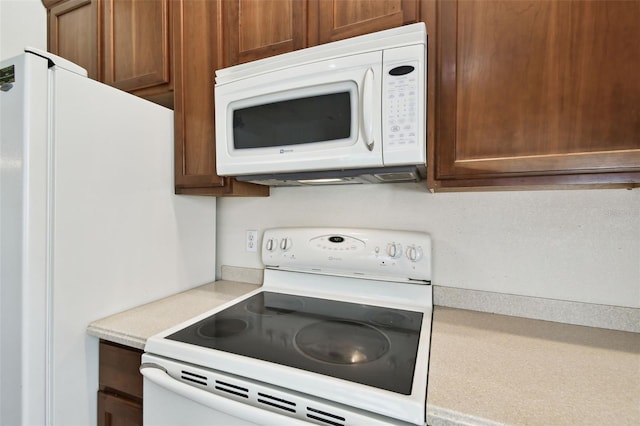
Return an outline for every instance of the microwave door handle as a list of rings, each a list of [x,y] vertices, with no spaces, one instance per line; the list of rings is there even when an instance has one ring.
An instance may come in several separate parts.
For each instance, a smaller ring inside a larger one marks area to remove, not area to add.
[[[374,141],[372,137],[373,133],[373,119],[372,115],[374,90],[374,73],[372,68],[369,68],[365,74],[363,85],[362,96],[363,120],[363,132],[364,142],[370,152],[374,147]]]

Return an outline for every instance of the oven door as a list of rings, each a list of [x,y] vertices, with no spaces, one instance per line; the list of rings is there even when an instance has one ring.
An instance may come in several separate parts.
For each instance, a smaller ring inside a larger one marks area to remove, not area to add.
[[[195,425],[201,426],[210,425],[240,426],[253,425],[309,425],[306,422],[245,404],[202,390],[179,381],[168,375],[161,365],[147,362],[139,369],[144,377],[143,424],[156,426]],[[153,361],[152,357],[145,355],[148,361]],[[159,358],[155,360],[162,362]]]
[[[217,173],[221,175],[238,175],[379,167],[383,165],[381,138],[382,132],[381,106],[382,78],[382,51],[377,51],[290,67],[216,85],[215,102]]]
[[[222,425],[229,426],[252,425],[306,425],[310,424],[340,426],[362,425],[375,426],[412,426],[413,424],[322,399],[281,387],[218,371],[196,366],[192,364],[145,353],[142,357],[142,365],[140,370],[144,378],[144,390],[143,419],[145,425],[190,426]]]

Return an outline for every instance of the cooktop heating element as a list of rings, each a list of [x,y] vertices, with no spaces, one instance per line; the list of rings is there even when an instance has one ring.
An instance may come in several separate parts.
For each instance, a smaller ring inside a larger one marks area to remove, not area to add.
[[[164,358],[186,366],[178,369],[168,362],[163,368],[168,376],[203,391],[224,396],[261,409],[313,423],[327,424],[297,408],[301,403],[264,403],[264,397],[250,398],[254,386],[271,386],[279,392],[275,400],[289,401],[293,395],[320,403],[342,420],[330,420],[329,424],[338,425],[378,420],[385,424],[424,424],[432,307],[431,274],[431,243],[428,235],[417,232],[362,229],[296,228],[278,228],[265,231],[261,244],[265,273],[264,285],[253,292],[149,339],[142,370],[161,367]],[[215,374],[229,375],[234,381],[231,392],[213,384]]]

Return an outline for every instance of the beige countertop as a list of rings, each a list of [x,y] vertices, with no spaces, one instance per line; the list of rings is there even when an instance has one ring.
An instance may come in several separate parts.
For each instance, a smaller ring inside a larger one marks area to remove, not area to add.
[[[640,424],[640,334],[435,306],[434,310],[427,406],[427,421],[434,426],[512,424],[545,425]],[[212,283],[93,322],[88,328],[88,333],[99,338],[141,349],[148,337],[216,307],[255,289],[258,285],[225,280]]]
[[[434,310],[428,391],[428,422],[435,425],[454,424],[488,424],[497,423],[519,425],[640,425],[640,334],[470,311],[436,306]]]
[[[200,286],[190,290],[98,320],[90,324],[87,329],[88,334],[113,342],[140,349],[144,349],[145,341],[151,336],[171,327],[201,314],[251,291],[259,287],[259,285],[246,283],[222,280]]]

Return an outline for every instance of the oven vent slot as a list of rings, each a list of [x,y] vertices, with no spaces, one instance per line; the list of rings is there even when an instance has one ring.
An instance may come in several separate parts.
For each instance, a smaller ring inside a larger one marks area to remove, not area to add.
[[[257,401],[262,404],[268,405],[268,406],[284,410],[288,412],[295,413],[296,411],[295,406],[296,406],[295,402],[290,401],[259,392],[258,393],[258,397]]]
[[[311,407],[307,407],[307,417],[318,422],[334,426],[344,426],[346,422],[345,418],[341,416],[326,412],[326,411],[316,409]]]
[[[194,383],[205,386],[207,386],[207,381],[208,381],[207,377],[199,374],[193,373],[182,369],[181,374],[181,379]]]
[[[215,380],[216,386],[215,384],[215,389],[219,391],[225,392],[233,395],[238,396],[245,398],[249,398],[249,391],[247,388],[218,380]]]

